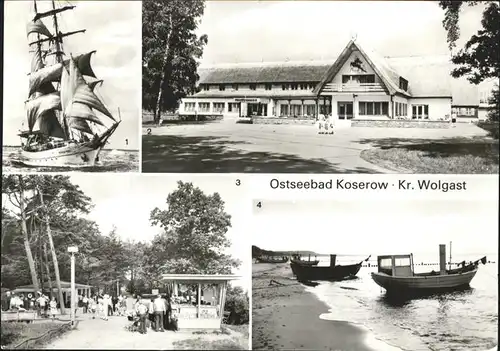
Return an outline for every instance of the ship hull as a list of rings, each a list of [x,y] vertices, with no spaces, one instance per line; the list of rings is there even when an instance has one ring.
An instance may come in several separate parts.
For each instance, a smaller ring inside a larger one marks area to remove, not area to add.
[[[75,145],[70,145],[54,149],[33,152],[24,150],[21,151],[21,157],[20,161],[27,166],[42,167],[91,167],[95,166],[97,158],[103,146],[97,146],[86,144],[77,144]]]
[[[297,277],[297,281],[316,281],[320,280],[329,281],[340,281],[351,278],[356,276],[359,271],[361,267],[361,263],[350,265],[338,265],[333,267],[327,266],[318,266],[304,265],[296,263],[290,263],[293,274]]]
[[[399,295],[428,294],[458,290],[469,287],[469,284],[476,274],[477,268],[471,271],[459,274],[427,276],[399,277],[390,276],[384,273],[372,273],[372,278],[376,284],[385,289],[388,295]]]

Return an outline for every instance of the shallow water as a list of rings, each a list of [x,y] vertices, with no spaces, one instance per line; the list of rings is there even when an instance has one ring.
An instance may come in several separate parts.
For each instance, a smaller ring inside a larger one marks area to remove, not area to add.
[[[20,161],[20,147],[4,146],[3,151],[2,167],[4,173],[27,172],[113,172],[139,172],[139,150],[109,149],[105,149],[101,151],[99,164],[93,167],[83,167],[79,168],[67,167],[34,167],[23,165]]]
[[[376,338],[402,349],[415,351],[422,350],[459,350],[482,351],[490,349],[498,344],[498,269],[497,262],[479,266],[479,270],[471,283],[471,289],[465,291],[450,293],[402,302],[396,302],[386,299],[384,290],[373,282],[370,275],[376,268],[362,267],[357,279],[340,282],[325,282],[313,288],[306,288],[330,307],[330,311],[322,315],[322,319],[347,321],[365,326],[373,332]],[[364,258],[336,256],[338,264],[349,264],[360,261]],[[416,272],[435,270],[440,268],[433,266],[415,266]],[[475,260],[481,257],[458,257],[452,261]],[[321,259],[320,265],[328,265],[328,258]],[[498,256],[487,258],[496,262]],[[416,256],[414,262],[421,262]],[[376,261],[370,261],[372,266]]]

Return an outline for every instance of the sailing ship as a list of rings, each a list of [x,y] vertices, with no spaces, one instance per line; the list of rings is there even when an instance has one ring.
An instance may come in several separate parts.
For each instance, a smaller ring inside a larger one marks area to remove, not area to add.
[[[66,54],[63,39],[87,31],[83,29],[63,33],[59,29],[59,20],[63,13],[75,9],[74,5],[56,6],[55,0],[51,1],[51,9],[43,12],[39,11],[37,1],[33,0],[34,12],[27,24],[27,34],[31,59],[31,70],[29,74],[29,88],[28,99],[25,103],[28,126],[28,130],[23,131],[18,135],[22,138],[20,161],[27,166],[76,167],[94,166],[102,149],[121,122],[119,108],[117,120],[98,96],[97,87],[103,84],[102,80],[97,79],[90,63],[94,51],[75,56]],[[52,19],[53,30],[52,33],[43,21]]]
[[[446,269],[446,245],[440,245],[440,270],[422,273],[414,273],[413,254],[381,256],[378,256],[378,271],[371,274],[372,278],[376,284],[385,289],[388,295],[394,295],[401,297],[416,295],[422,295],[459,290],[468,287],[478,270],[479,262],[486,264],[486,256],[478,260],[468,264],[462,262],[460,267],[453,269]]]
[[[350,265],[336,265],[336,255],[330,255],[330,266],[319,266],[305,265],[300,263],[292,262],[290,264],[293,274],[297,277],[297,281],[304,282],[319,280],[332,281],[339,281],[355,277],[361,268],[363,262],[367,261],[370,257],[358,263]]]

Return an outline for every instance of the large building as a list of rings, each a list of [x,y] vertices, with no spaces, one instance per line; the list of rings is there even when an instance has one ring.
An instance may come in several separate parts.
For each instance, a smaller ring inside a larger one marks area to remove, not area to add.
[[[182,100],[179,110],[180,115],[222,115],[226,118],[251,117],[314,119],[318,114],[331,114],[335,120],[366,120],[407,119],[437,121],[451,120],[452,113],[460,120],[481,120],[486,118],[487,99],[493,86],[489,83],[484,90],[461,79],[454,79],[450,76],[451,64],[448,57],[381,57],[374,50],[369,51],[356,40],[351,40],[335,62],[315,62],[299,63],[295,62],[223,65],[210,68],[200,68],[199,92]]]

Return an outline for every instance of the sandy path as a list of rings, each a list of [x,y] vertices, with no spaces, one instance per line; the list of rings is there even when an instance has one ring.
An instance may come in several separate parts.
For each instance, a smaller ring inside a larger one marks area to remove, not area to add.
[[[173,349],[173,342],[192,337],[191,332],[175,332],[167,331],[163,333],[149,330],[147,335],[131,332],[125,329],[130,323],[126,317],[110,317],[108,321],[97,319],[90,319],[84,315],[81,318],[76,329],[65,334],[52,342],[45,347],[47,349],[149,349],[164,350]]]

